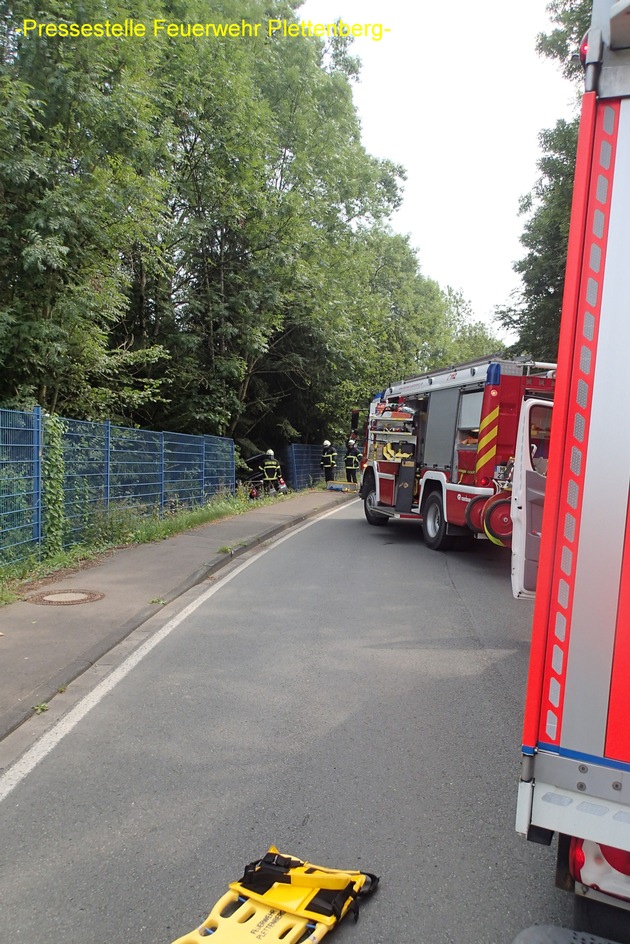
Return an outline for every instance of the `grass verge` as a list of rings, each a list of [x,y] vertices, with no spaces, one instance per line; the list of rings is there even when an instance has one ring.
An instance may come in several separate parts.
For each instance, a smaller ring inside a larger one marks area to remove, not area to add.
[[[52,576],[60,571],[78,569],[84,564],[117,547],[155,542],[229,516],[240,514],[252,508],[252,504],[244,490],[237,490],[236,496],[229,493],[217,495],[202,506],[173,508],[161,515],[154,512],[139,513],[137,508],[127,507],[101,511],[94,516],[86,529],[83,541],[60,552],[48,555],[43,550],[39,558],[33,556],[16,563],[0,566],[0,607],[20,599],[27,587],[35,582]],[[278,502],[283,498],[262,497],[256,500],[256,506]]]

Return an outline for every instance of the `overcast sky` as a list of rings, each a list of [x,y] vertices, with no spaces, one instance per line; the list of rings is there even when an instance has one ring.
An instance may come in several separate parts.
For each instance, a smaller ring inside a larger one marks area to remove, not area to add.
[[[558,66],[535,53],[536,34],[550,30],[545,0],[339,0],[306,0],[298,12],[302,21],[331,22],[340,17],[347,23],[381,23],[390,30],[380,42],[365,38],[355,40],[354,51],[363,61],[361,80],[353,90],[363,129],[363,142],[369,152],[405,165],[408,176],[403,207],[392,220],[395,230],[410,235],[425,275],[461,291],[471,304],[476,318],[490,323],[494,306],[508,302],[511,291],[519,285],[511,264],[523,254],[519,239],[524,221],[518,215],[519,198],[530,191],[537,177],[538,133],[554,124],[559,117],[572,117],[576,90],[561,76]]]

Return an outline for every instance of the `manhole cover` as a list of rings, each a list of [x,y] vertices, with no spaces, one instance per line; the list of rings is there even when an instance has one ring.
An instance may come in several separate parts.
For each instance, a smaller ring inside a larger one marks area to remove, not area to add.
[[[93,602],[104,598],[104,594],[92,591],[78,590],[58,590],[39,593],[27,599],[27,602],[43,605],[74,605]]]

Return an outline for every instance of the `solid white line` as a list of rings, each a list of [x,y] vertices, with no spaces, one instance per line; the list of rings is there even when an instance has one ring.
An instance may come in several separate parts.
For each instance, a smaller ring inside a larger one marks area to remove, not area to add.
[[[233,579],[275,547],[304,530],[358,501],[354,499],[310,520],[274,541],[271,545],[260,550],[204,592],[142,644],[115,669],[44,735],[14,764],[0,778],[0,802],[6,798],[9,794],[104,697],[141,662],[144,657],[203,604]]]

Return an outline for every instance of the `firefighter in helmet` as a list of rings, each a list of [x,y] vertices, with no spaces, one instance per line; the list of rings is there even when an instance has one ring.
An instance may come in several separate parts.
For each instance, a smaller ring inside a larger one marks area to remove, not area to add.
[[[278,480],[281,475],[281,468],[280,464],[276,458],[272,449],[267,449],[264,460],[261,465],[261,470],[263,478],[263,484],[265,491],[277,490],[279,484]]]
[[[320,464],[321,468],[323,469],[326,483],[334,480],[334,473],[337,455],[336,451],[329,440],[325,440],[323,443],[323,449]]]
[[[357,471],[359,468],[361,455],[356,445],[356,441],[352,438],[348,440],[344,462],[346,474],[346,479],[348,483],[356,483],[357,479]]]

